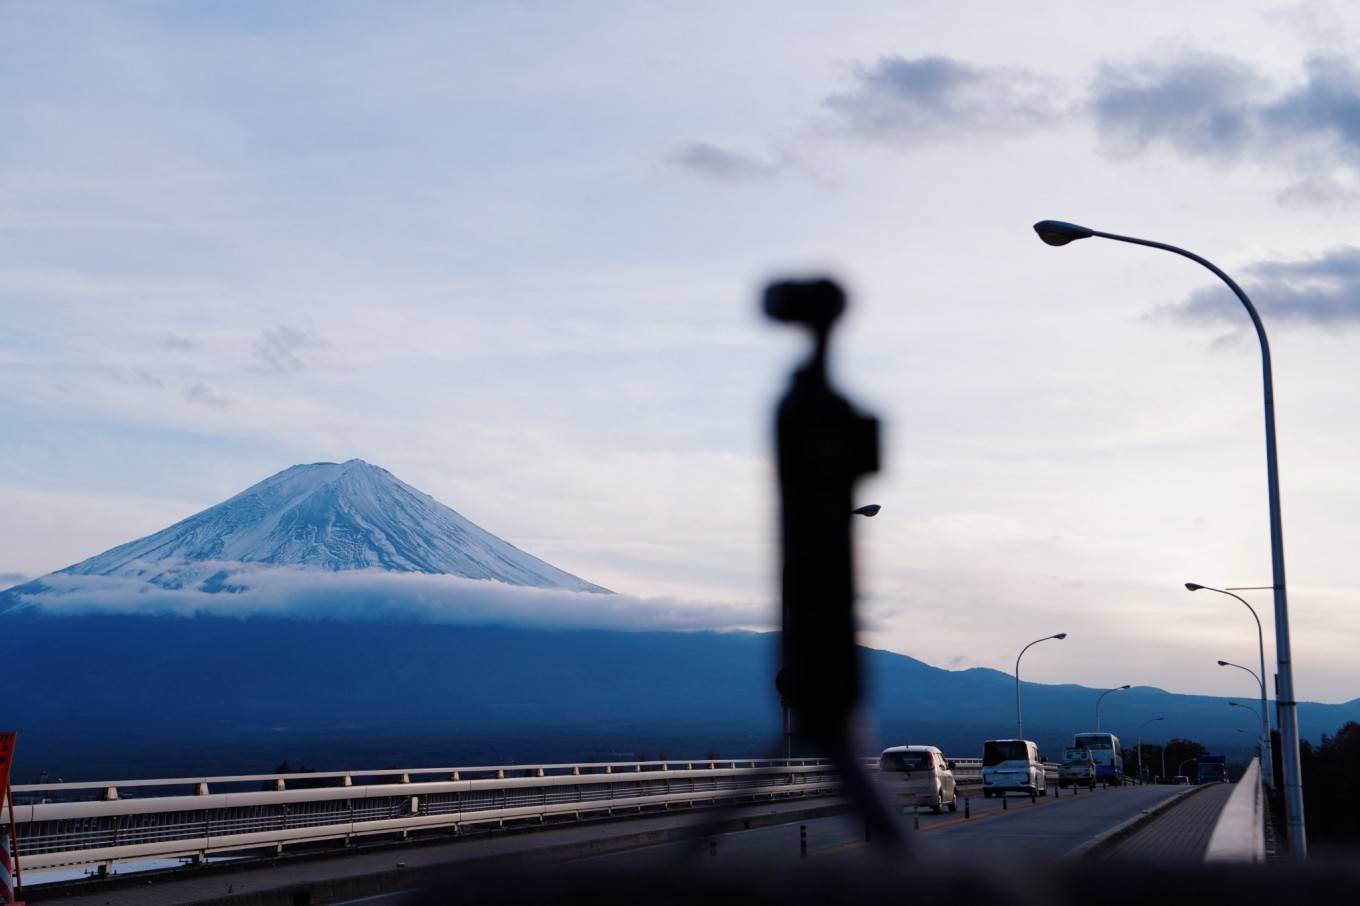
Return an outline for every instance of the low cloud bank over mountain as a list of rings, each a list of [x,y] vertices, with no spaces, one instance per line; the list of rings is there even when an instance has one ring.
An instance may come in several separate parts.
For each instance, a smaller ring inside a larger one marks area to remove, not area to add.
[[[519,586],[447,575],[393,572],[376,569],[340,571],[234,562],[194,562],[195,571],[208,571],[208,578],[193,587],[165,587],[134,575],[92,576],[58,573],[0,597],[0,610],[6,601],[22,610],[39,610],[49,616],[103,614],[251,617],[268,616],[308,620],[415,622],[462,625],[501,625],[543,628],[589,628],[631,630],[680,630],[758,628],[770,625],[772,609],[755,604],[739,605]],[[161,571],[176,564],[159,563]]]

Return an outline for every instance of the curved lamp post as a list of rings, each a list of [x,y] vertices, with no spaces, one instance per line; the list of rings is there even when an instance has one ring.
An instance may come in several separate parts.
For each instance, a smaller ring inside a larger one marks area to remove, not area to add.
[[[1263,630],[1261,622],[1254,608],[1243,598],[1229,589],[1222,589],[1189,582],[1184,584],[1188,591],[1209,590],[1234,598],[1244,605],[1254,618],[1258,632],[1259,675],[1249,670],[1256,678],[1260,687],[1262,751],[1262,776],[1267,787],[1273,788],[1274,783],[1273,762],[1273,749],[1271,742],[1266,686],[1264,682],[1265,672]],[[1220,666],[1227,666],[1229,662],[1219,661]]]
[[[1096,717],[1096,731],[1100,731],[1100,713],[1101,703],[1105,696],[1113,692],[1127,690],[1132,687],[1127,684],[1109,689],[1101,693],[1097,700],[1095,713]]]
[[[1300,771],[1297,711],[1293,684],[1280,500],[1272,370],[1268,340],[1261,318],[1247,295],[1226,273],[1203,257],[1170,244],[1094,230],[1087,227],[1060,221],[1046,220],[1035,224],[1034,229],[1043,242],[1051,246],[1062,246],[1076,240],[1095,237],[1158,249],[1182,256],[1203,266],[1222,280],[1244,306],[1257,334],[1262,359],[1268,502],[1271,545],[1278,679],[1277,702],[1282,740],[1286,815],[1290,853],[1294,858],[1305,858],[1307,850]]]
[[[1256,736],[1257,735],[1249,731],[1239,728],[1235,728],[1237,732],[1241,733],[1250,737]],[[1259,753],[1260,746],[1260,742],[1258,737],[1256,747]]]
[[[1159,716],[1145,721],[1141,724],[1138,730],[1137,750],[1138,760],[1138,773],[1139,783],[1143,784],[1143,772],[1141,758],[1142,753],[1141,748],[1142,729],[1152,722],[1163,721],[1164,717]]]
[[[1021,712],[1021,698],[1019,672],[1020,661],[1026,651],[1034,645],[1047,640],[1064,640],[1068,633],[1062,632],[1033,641],[1022,648],[1016,660],[1015,669],[1016,710],[1017,730],[1017,738],[1024,740]]]

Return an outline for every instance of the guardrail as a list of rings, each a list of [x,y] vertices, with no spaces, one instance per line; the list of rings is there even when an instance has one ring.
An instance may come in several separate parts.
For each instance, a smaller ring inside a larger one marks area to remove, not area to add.
[[[14,786],[20,857],[26,870],[75,865],[107,865],[125,860],[184,857],[201,860],[210,854],[357,838],[374,835],[437,831],[457,833],[476,825],[577,820],[584,816],[660,810],[726,801],[828,795],[839,785],[833,767],[822,759],[604,763],[279,774]]]
[[[1265,859],[1264,832],[1264,799],[1259,758],[1254,758],[1233,790],[1219,815],[1204,854],[1204,862],[1259,862]]]
[[[543,824],[624,813],[658,811],[724,802],[832,795],[839,787],[833,766],[825,759],[725,759],[397,769],[263,774],[18,785],[13,787],[20,856],[26,870],[81,865],[109,866],[120,861],[168,858],[205,859],[208,855],[350,839],[386,834],[461,833],[470,828],[523,822]],[[955,778],[966,784],[980,781],[981,759],[953,758]],[[877,758],[864,760],[867,767],[877,768]]]

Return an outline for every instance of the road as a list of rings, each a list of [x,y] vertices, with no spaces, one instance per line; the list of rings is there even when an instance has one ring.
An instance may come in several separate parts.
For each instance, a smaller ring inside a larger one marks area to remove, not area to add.
[[[1000,858],[1050,860],[1064,856],[1093,837],[1163,802],[1184,788],[1165,786],[1131,786],[1075,795],[1041,798],[1032,804],[1028,798],[1012,797],[1004,800],[972,799],[969,818],[961,811],[938,816],[925,812],[919,815],[920,831],[915,831],[915,815],[902,815],[901,824],[914,856],[932,861],[978,858],[979,853],[997,854]],[[800,858],[800,825],[793,824],[718,835],[698,846],[684,841],[593,857],[587,861],[615,866],[643,867],[677,859],[703,857],[721,862],[769,863]],[[872,857],[878,848],[865,843],[864,823],[847,815],[806,821],[808,858],[846,861]]]
[[[823,817],[835,800],[788,800],[722,812],[650,815],[618,821],[585,823],[520,834],[498,833],[427,844],[358,850],[351,855],[281,860],[226,872],[180,873],[128,887],[68,892],[67,906],[162,906],[283,889],[319,888],[314,903],[328,902],[319,889],[342,879],[386,877],[388,885],[408,876],[413,887],[455,865],[494,865],[517,872],[546,873],[561,865],[614,869],[660,867],[854,864],[884,854],[885,847],[865,844],[863,821],[844,815]],[[1183,791],[1185,787],[1145,786],[1052,795],[1032,801],[1015,795],[1005,801],[971,798],[967,818],[962,805],[957,813],[904,815],[899,818],[915,857],[933,862],[986,859],[993,863],[1024,859],[1052,861],[1107,830]],[[722,819],[733,831],[675,842],[676,833]],[[398,906],[411,898],[407,893],[353,898],[329,900],[371,906]],[[798,849],[800,824],[807,828],[808,856],[805,864]]]
[[[914,857],[933,862],[961,859],[976,863],[980,855],[998,862],[1030,860],[1050,861],[1062,857],[1095,836],[1184,791],[1184,786],[1132,786],[1077,794],[1069,792],[1031,802],[1028,798],[1011,797],[1004,801],[978,798],[969,801],[971,817],[965,817],[962,805],[957,813],[901,815],[901,824]],[[674,842],[555,863],[615,869],[642,870],[700,864],[723,866],[796,864],[800,862],[800,823],[718,834],[701,840]],[[863,822],[846,815],[805,821],[809,860],[847,864],[877,858],[883,849],[865,842]],[[403,906],[413,898],[409,892],[344,901],[355,906]],[[539,866],[534,871],[552,871],[554,866]]]

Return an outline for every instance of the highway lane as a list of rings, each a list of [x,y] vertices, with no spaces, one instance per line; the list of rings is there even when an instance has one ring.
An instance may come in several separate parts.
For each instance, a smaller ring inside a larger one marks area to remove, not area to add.
[[[244,865],[229,873],[193,872],[158,878],[144,886],[66,891],[70,906],[167,906],[228,895],[320,883],[330,879],[378,874],[397,868],[403,873],[509,857],[517,860],[520,872],[549,872],[562,865],[646,868],[649,864],[720,865],[799,864],[799,821],[714,835],[693,840],[643,846],[589,858],[569,857],[568,852],[602,850],[687,824],[733,817],[729,825],[738,828],[745,815],[768,820],[834,806],[834,799],[819,807],[816,800],[790,800],[742,807],[734,812],[654,814],[618,821],[568,825],[525,834],[490,834],[413,846],[364,850],[312,860],[284,860],[278,864]],[[963,813],[920,814],[920,832],[913,830],[913,815],[900,818],[920,858],[932,860],[957,857],[975,861],[980,854],[1030,855],[1051,861],[1092,836],[1186,788],[1147,786],[1054,795],[1032,802],[1026,797],[1012,796],[1005,801],[970,798],[971,819]],[[806,818],[810,864],[836,864],[871,858],[884,848],[864,845],[864,824],[851,816]],[[399,893],[351,901],[369,906],[398,906],[408,897]]]
[[[999,854],[1008,859],[1055,859],[1066,854],[1093,837],[1163,802],[1185,787],[1163,786],[1130,786],[1073,795],[1069,792],[1032,801],[1025,797],[1012,796],[1005,800],[971,799],[971,818],[965,818],[962,806],[958,813],[937,816],[923,811],[919,816],[919,831],[915,829],[916,814],[901,815],[899,821],[916,857],[932,860],[977,859],[980,853]],[[615,866],[644,868],[678,860],[711,860],[719,864],[782,862],[801,859],[798,823],[718,835],[700,842],[671,843],[599,856],[577,861]],[[806,821],[809,859],[847,861],[874,857],[882,848],[866,844],[863,822],[847,815]]]
[[[962,803],[958,812],[936,816],[925,810],[898,816],[914,857],[934,863],[957,859],[976,864],[981,855],[1000,864],[1014,861],[1058,859],[1095,836],[1186,790],[1175,786],[1124,787],[1073,794],[1069,791],[1031,801],[1027,797],[1011,796],[1004,801],[970,798],[971,817],[966,817]],[[863,821],[847,815],[805,821],[809,851],[806,863],[800,855],[800,823],[726,833],[692,841],[673,842],[533,867],[527,871],[550,873],[562,865],[598,867],[604,871],[720,867],[852,863],[882,857],[884,848],[865,843]],[[402,906],[415,898],[411,892],[347,902],[356,906]]]

